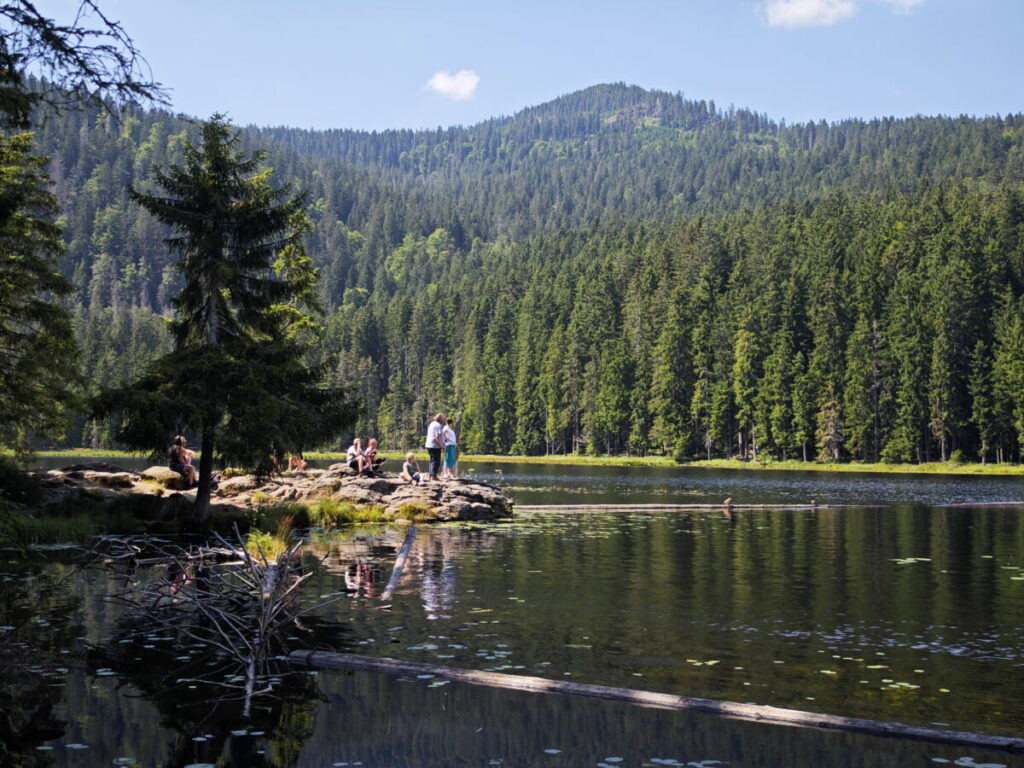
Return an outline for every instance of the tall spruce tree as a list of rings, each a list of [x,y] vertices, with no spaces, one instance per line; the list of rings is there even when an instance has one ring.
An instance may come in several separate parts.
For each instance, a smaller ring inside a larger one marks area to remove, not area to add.
[[[182,257],[178,265],[185,284],[175,301],[176,313],[171,325],[175,349],[155,362],[144,377],[129,387],[103,394],[99,409],[124,413],[120,438],[132,447],[156,449],[167,444],[171,433],[188,429],[202,434],[199,488],[190,523],[203,524],[207,519],[215,455],[226,461],[267,469],[269,456],[325,441],[351,425],[357,410],[344,389],[319,386],[323,371],[304,363],[316,329],[309,311],[315,309],[315,273],[301,243],[307,226],[302,195],[292,197],[289,189],[270,186],[270,169],[261,169],[262,154],[246,155],[236,149],[238,135],[223,117],[216,115],[201,127],[201,145],[184,144],[184,164],[154,173],[163,194],[132,190],[132,198],[175,232],[167,244]]]
[[[31,135],[23,133],[11,136],[0,135],[0,443],[20,454],[29,453],[31,437],[55,436],[63,429],[65,413],[78,402],[80,380],[77,351],[70,314],[57,300],[71,291],[69,283],[56,271],[56,257],[64,250],[60,230],[52,221],[58,205],[54,196],[46,189],[49,179],[43,170],[46,160],[30,154]]]

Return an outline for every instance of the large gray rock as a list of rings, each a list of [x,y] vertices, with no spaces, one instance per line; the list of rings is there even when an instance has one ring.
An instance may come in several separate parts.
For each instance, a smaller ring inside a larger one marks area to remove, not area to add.
[[[156,466],[151,466],[141,473],[141,479],[155,481],[169,489],[180,490],[187,490],[185,481],[182,475],[168,467]]]
[[[417,485],[406,483],[393,474],[374,477],[352,477],[342,481],[330,495],[333,498],[358,504],[382,506],[387,514],[397,517],[409,517],[414,515],[420,519],[446,520],[475,520],[504,518],[512,516],[512,503],[499,489],[486,483],[457,480],[424,483]]]
[[[512,513],[512,503],[498,488],[484,483],[461,480],[427,483],[416,486],[404,482],[395,475],[384,473],[373,476],[359,475],[343,464],[336,464],[325,470],[309,470],[272,476],[260,485],[253,476],[239,476],[223,481],[215,495],[242,506],[264,503],[294,502],[312,504],[324,499],[332,499],[364,506],[382,507],[388,516],[398,518],[415,518],[419,520],[483,520],[509,517]]]

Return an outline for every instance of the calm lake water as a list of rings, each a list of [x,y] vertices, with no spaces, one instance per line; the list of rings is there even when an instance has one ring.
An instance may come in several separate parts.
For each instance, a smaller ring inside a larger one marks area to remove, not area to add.
[[[495,462],[460,462],[460,470],[464,477],[499,484],[517,503],[529,505],[554,504],[626,504],[630,503],[693,504],[718,503],[731,496],[734,504],[841,504],[865,505],[902,503],[939,505],[962,503],[988,503],[1004,501],[1024,501],[1024,476],[987,476],[869,473],[832,473],[813,471],[720,470],[684,467],[623,467]],[[129,469],[143,469],[151,465],[145,458],[117,457],[107,461]],[[61,468],[79,460],[67,457],[40,457],[36,463],[43,468]],[[336,460],[310,461],[311,467],[326,467]],[[388,462],[384,468],[396,472],[399,465]]]
[[[303,599],[341,596],[311,621],[340,631],[304,636],[296,643],[371,655],[925,725],[1024,737],[1024,510],[1008,507],[948,508],[939,504],[1014,500],[1022,496],[1020,479],[800,473],[760,473],[484,464],[463,468],[505,485],[520,504],[665,502],[806,503],[880,504],[844,509],[683,513],[529,512],[506,524],[422,528],[398,589],[386,608],[379,597],[404,531],[374,527],[334,534],[313,533],[304,560],[315,571]],[[175,682],[204,662],[203,651],[156,632],[145,644],[121,642],[115,608],[103,598],[123,583],[104,571],[77,572],[70,550],[52,550],[30,564],[8,562],[0,576],[0,653],[6,654],[2,693],[13,707],[39,712],[51,729],[26,748],[32,765],[255,766],[831,766],[1024,765],[1020,755],[764,725],[553,695],[524,694],[423,678],[321,671],[294,675],[281,684],[282,696],[243,721],[236,704],[209,705],[209,690]]]

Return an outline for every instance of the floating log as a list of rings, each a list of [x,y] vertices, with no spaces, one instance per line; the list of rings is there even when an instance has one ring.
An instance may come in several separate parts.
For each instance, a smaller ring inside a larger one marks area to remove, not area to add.
[[[724,509],[731,510],[815,510],[853,508],[880,507],[885,505],[869,505],[865,504],[847,505],[787,504],[782,505],[760,504],[720,504],[617,504],[515,505],[516,511],[643,511],[651,512],[672,511],[720,511]]]
[[[386,601],[390,600],[403,570],[413,543],[417,534],[417,526],[411,525],[408,530],[404,541],[396,560],[388,583],[381,594],[381,600]]]
[[[757,510],[796,511],[800,510],[879,509],[893,505],[889,504],[812,504],[784,504],[780,505],[764,504],[635,504],[573,504],[515,505],[516,511],[551,511],[564,512],[587,511],[637,512],[685,511]],[[997,501],[995,502],[972,502],[941,504],[932,505],[939,508],[1024,507],[1024,501]]]
[[[303,650],[290,653],[287,659],[294,664],[316,667],[345,669],[398,675],[411,674],[431,674],[441,678],[477,685],[510,689],[534,693],[561,693],[621,702],[654,708],[715,714],[731,718],[780,725],[815,728],[954,745],[1024,752],[1024,738],[1007,737],[911,726],[896,723],[830,715],[763,705],[737,703],[669,694],[475,670],[468,670],[417,662],[357,655]]]

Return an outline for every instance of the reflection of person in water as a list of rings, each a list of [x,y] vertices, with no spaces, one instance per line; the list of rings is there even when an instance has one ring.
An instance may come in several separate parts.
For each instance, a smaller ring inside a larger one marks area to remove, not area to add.
[[[432,538],[426,545],[421,553],[420,563],[421,569],[421,582],[420,593],[427,619],[432,620],[443,618],[450,618],[456,601],[457,575],[456,561],[452,555],[449,536],[441,534]]]
[[[346,588],[351,592],[353,597],[358,597],[361,590],[366,597],[372,596],[373,590],[376,580],[376,575],[370,565],[364,562],[351,563],[345,571],[345,576]]]

